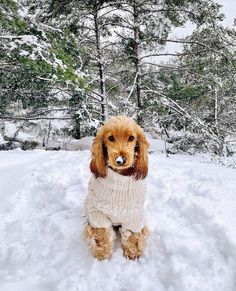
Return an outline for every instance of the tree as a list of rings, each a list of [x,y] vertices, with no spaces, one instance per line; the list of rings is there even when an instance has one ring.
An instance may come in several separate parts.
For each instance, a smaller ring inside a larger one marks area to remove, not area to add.
[[[217,16],[219,5],[212,1],[200,0],[192,2],[187,0],[183,1],[159,1],[155,0],[151,1],[133,0],[122,1],[120,4],[115,4],[120,11],[121,12],[113,17],[114,25],[119,28],[115,32],[120,39],[120,43],[124,53],[125,57],[129,62],[133,68],[133,77],[131,82],[135,84],[135,88],[134,92],[140,121],[141,121],[141,115],[144,114],[143,109],[145,94],[142,93],[142,87],[144,86],[142,72],[147,70],[144,68],[153,63],[149,60],[154,57],[156,58],[160,56],[171,55],[167,52],[163,52],[165,45],[168,40],[168,36],[174,26],[182,26],[187,20],[191,20],[198,25],[206,20],[204,19],[210,16],[205,13],[211,11],[210,14],[213,17],[219,17]],[[147,75],[145,71],[145,76]]]
[[[78,39],[83,55],[83,68],[89,76],[91,88],[94,92],[90,96],[97,105],[100,104],[101,112],[98,117],[101,121],[105,121],[108,115],[108,99],[106,87],[107,87],[108,77],[107,71],[110,64],[114,62],[114,54],[111,50],[112,44],[108,38],[110,34],[109,30],[110,22],[109,16],[113,8],[110,4],[111,1],[103,0],[89,0],[85,1],[64,1],[62,2],[52,1],[51,9],[52,13],[51,18],[59,17],[61,23],[61,15],[66,14],[70,19],[69,23],[65,20],[66,24],[71,31],[73,31]],[[62,10],[66,2],[67,11]],[[95,105],[95,109],[98,114],[99,110]]]
[[[1,111],[7,113],[11,102],[18,102],[18,108],[34,110],[47,107],[55,101],[55,88],[65,86],[68,88],[86,88],[86,81],[80,70],[79,56],[79,47],[77,42],[73,35],[66,29],[62,30],[45,24],[39,21],[39,19],[32,16],[36,12],[34,7],[35,1],[31,1],[31,6],[27,6],[27,13],[23,13],[26,9],[25,2],[10,5],[3,2],[1,6],[1,20],[2,24],[0,38],[1,42],[0,46],[1,66],[0,71],[2,83],[1,84]]]
[[[225,107],[227,102],[226,100],[235,96],[235,90],[231,90],[234,88],[236,63],[235,62],[235,49],[236,43],[235,38],[236,34],[234,29],[224,28],[219,22],[211,20],[206,26],[197,28],[188,40],[190,43],[185,45],[184,54],[181,61],[187,68],[187,71],[190,71],[188,82],[194,84],[197,86],[204,86],[205,90],[198,99],[198,103],[200,101],[199,108],[202,112],[203,118],[205,120],[214,127],[216,132],[220,131],[222,126],[225,122],[231,123],[232,116],[226,115],[223,113],[229,112],[229,108]],[[207,107],[208,113],[206,110]]]
[[[54,24],[46,20],[47,16],[46,11],[49,6],[47,1],[34,1],[9,2],[1,1],[0,6],[1,27],[0,38],[0,77],[1,81],[0,88],[0,119],[18,121],[22,127],[22,122],[27,125],[30,120],[48,120],[51,125],[50,120],[71,120],[76,128],[75,116],[80,116],[80,118],[88,118],[87,109],[88,105],[87,98],[89,86],[81,67],[80,48],[78,41],[74,34],[68,28],[62,27],[58,27]],[[79,99],[78,103],[70,101],[78,92],[82,92],[83,100]]]
[[[198,26],[191,36],[181,41],[185,43],[182,55],[170,63],[168,67],[162,69],[158,79],[164,84],[163,94],[170,98],[167,108],[170,114],[165,119],[165,123],[168,128],[173,128],[176,130],[187,130],[196,134],[199,140],[201,135],[208,136],[203,143],[213,148],[214,152],[220,154],[224,153],[225,147],[225,140],[229,134],[235,132],[235,101],[235,89],[234,85],[235,79],[235,51],[236,41],[234,29],[224,28],[220,23],[220,18],[210,18]]]

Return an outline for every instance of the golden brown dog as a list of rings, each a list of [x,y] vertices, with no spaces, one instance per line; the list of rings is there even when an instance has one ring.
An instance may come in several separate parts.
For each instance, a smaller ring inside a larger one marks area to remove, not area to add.
[[[109,169],[123,176],[128,176],[137,181],[137,183],[145,178],[148,172],[148,159],[147,155],[148,147],[148,143],[141,127],[133,120],[125,116],[118,116],[110,119],[99,129],[92,145],[92,159],[90,165],[91,172],[96,179],[106,179]],[[97,227],[91,224],[90,220],[85,228],[85,236],[89,242],[93,255],[99,260],[111,258],[114,238],[114,232],[112,226],[118,224],[111,222],[111,226],[103,227]],[[122,239],[122,246],[125,258],[136,259],[140,257],[143,253],[145,242],[148,232],[147,227],[145,226],[138,232],[128,231],[129,235],[125,240],[126,233]]]

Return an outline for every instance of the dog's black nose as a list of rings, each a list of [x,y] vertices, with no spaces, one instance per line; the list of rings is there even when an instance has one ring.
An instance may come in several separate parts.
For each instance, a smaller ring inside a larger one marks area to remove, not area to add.
[[[124,165],[126,163],[127,159],[127,158],[122,156],[118,156],[116,159],[116,164],[120,166],[120,165]]]

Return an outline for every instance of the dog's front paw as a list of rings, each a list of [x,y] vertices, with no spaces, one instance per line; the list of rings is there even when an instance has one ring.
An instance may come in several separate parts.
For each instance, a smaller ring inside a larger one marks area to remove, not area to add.
[[[85,229],[85,237],[88,242],[90,247],[93,254],[98,260],[102,260],[109,259],[111,258],[112,254],[113,247],[114,233],[111,227],[107,228],[94,228],[90,225],[87,225]]]
[[[133,260],[139,259],[143,254],[144,249],[147,235],[148,235],[148,231],[147,227],[144,227],[140,232],[136,233],[127,232],[127,231],[123,233],[122,237],[122,241],[123,253],[126,258]]]

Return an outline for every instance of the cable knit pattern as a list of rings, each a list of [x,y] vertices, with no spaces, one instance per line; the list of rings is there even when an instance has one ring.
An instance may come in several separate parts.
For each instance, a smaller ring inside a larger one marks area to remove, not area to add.
[[[96,178],[92,175],[89,182],[88,191],[88,195],[85,202],[85,212],[90,224],[94,227],[108,227],[112,225],[122,225],[122,232],[129,230],[133,232],[140,232],[144,225],[143,212],[145,198],[146,186],[145,180],[136,180],[131,176],[122,176],[111,169],[107,167],[107,176],[104,178]]]

